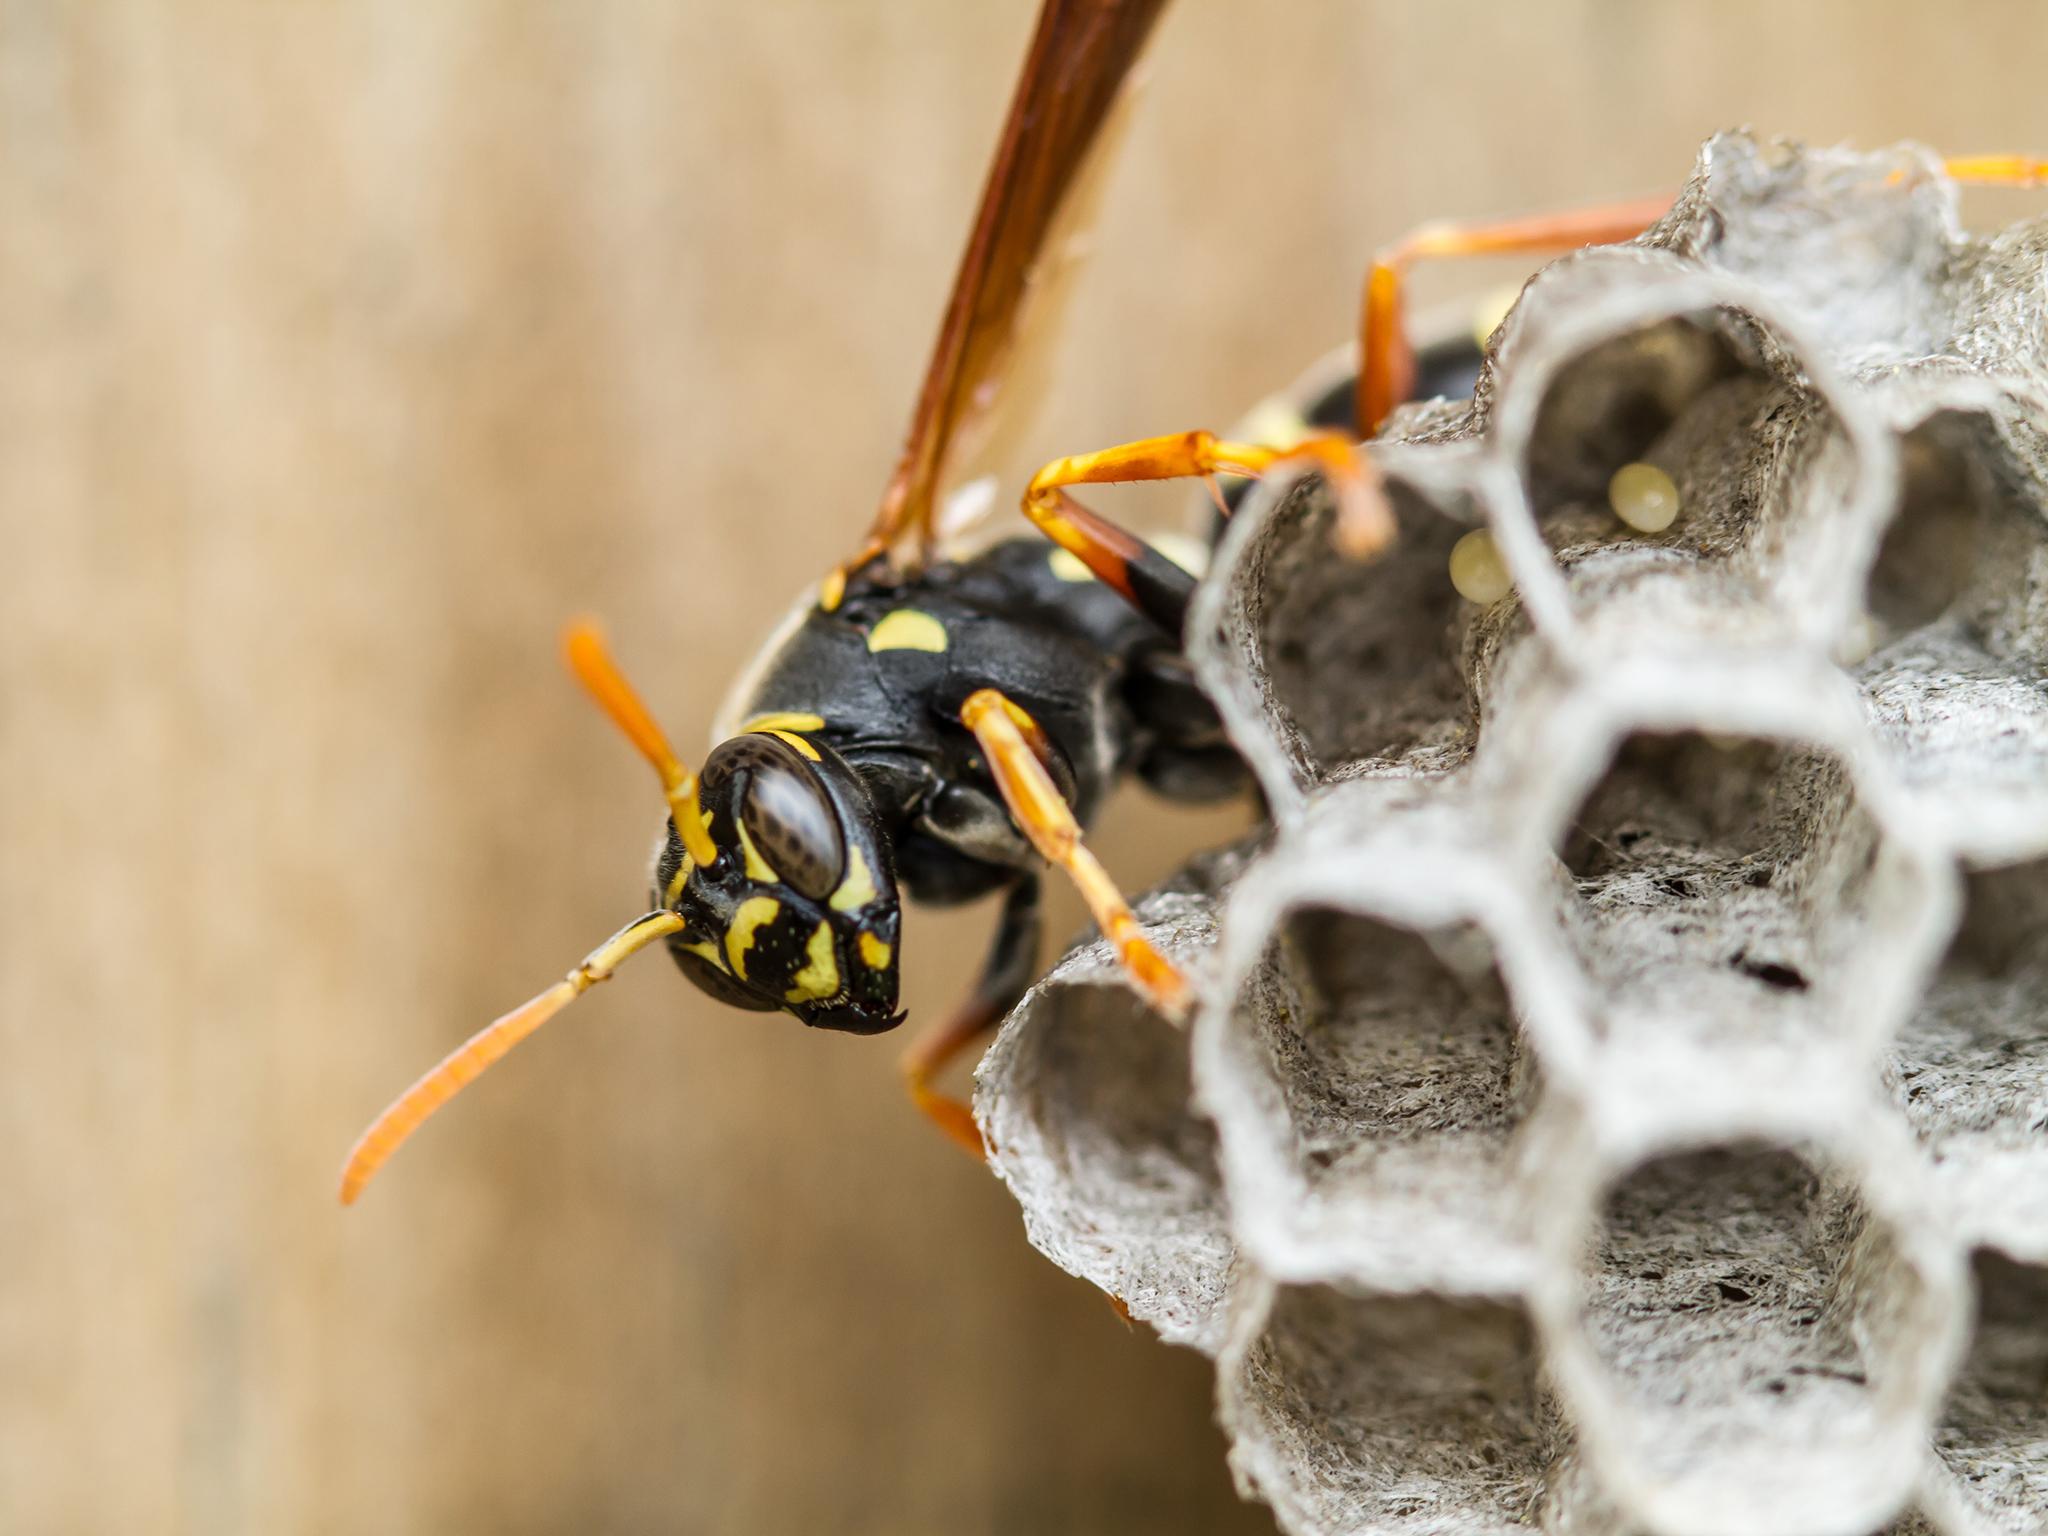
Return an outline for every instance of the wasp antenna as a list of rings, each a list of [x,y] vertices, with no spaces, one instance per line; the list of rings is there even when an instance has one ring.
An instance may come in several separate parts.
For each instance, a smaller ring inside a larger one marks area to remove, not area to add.
[[[434,1112],[592,985],[608,979],[618,964],[646,946],[683,929],[685,919],[670,911],[657,911],[636,919],[586,956],[562,981],[486,1026],[420,1078],[374,1120],[352,1147],[341,1174],[340,1203],[352,1205],[382,1165]]]
[[[689,856],[700,866],[714,863],[718,853],[703,823],[696,775],[683,763],[606,648],[597,624],[586,619],[573,622],[564,633],[565,654],[570,668],[592,697],[659,773],[677,832]]]

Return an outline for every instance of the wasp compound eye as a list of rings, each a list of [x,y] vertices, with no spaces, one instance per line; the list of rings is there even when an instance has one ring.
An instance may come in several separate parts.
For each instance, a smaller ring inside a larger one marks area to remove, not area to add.
[[[803,756],[780,738],[764,733],[749,733],[720,745],[707,763],[705,779],[721,791],[718,797],[730,804],[753,851],[773,870],[773,878],[811,899],[824,900],[838,887],[846,866],[846,840],[828,793]]]
[[[719,1003],[744,1010],[764,1012],[775,1011],[780,1005],[774,1000],[753,992],[712,962],[696,952],[671,944],[671,952],[684,975],[697,987]]]

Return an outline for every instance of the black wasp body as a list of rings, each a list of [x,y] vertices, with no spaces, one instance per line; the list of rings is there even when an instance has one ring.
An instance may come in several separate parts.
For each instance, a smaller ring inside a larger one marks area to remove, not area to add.
[[[942,906],[1007,888],[1011,893],[981,982],[961,1024],[982,1027],[1009,1009],[1030,983],[1037,947],[1040,856],[1005,802],[963,708],[978,691],[996,690],[1036,726],[1039,756],[1076,823],[1086,828],[1119,778],[1133,772],[1169,798],[1209,802],[1240,790],[1248,778],[1180,649],[1193,574],[1132,538],[1115,564],[1118,592],[1065,550],[1030,536],[1002,541],[967,559],[938,561],[900,579],[879,559],[854,572],[835,602],[809,605],[744,687],[735,734],[712,752],[703,776],[705,826],[719,853],[710,868],[694,868],[672,822],[655,866],[654,900],[689,923],[667,943],[686,975],[713,996],[745,1008],[785,1009],[811,1025],[874,1034],[898,1024],[900,892]],[[1417,376],[1429,394],[1469,395],[1480,362],[1476,344],[1462,338],[1423,350]],[[1349,418],[1356,382],[1348,377],[1308,399],[1274,402],[1307,431]]]
[[[693,919],[667,942],[688,976],[721,999],[759,1008],[787,1008],[812,1025],[873,1033],[897,1023],[898,889],[919,901],[948,905],[1007,888],[1012,894],[978,1002],[1001,1012],[1027,985],[1036,949],[1039,858],[1009,812],[962,709],[977,691],[994,688],[1026,712],[1042,734],[1041,757],[1061,796],[1086,826],[1121,776],[1134,772],[1169,797],[1208,801],[1241,788],[1246,775],[1180,653],[1179,640],[1060,550],[1030,537],[1004,540],[967,559],[939,561],[899,580],[879,561],[854,574],[836,606],[811,605],[760,669],[741,707],[740,733],[715,749],[703,772],[703,800],[719,863],[694,872],[672,824],[655,870],[655,899]],[[793,889],[783,859],[820,869],[809,893]],[[765,839],[755,805],[767,794],[786,807]],[[1154,553],[1145,565],[1193,583]]]
[[[398,1146],[467,1083],[636,952],[663,942],[692,983],[728,1005],[789,1013],[813,1027],[877,1034],[898,1025],[901,895],[944,904],[1006,890],[1003,918],[974,997],[914,1044],[902,1063],[912,1100],[967,1150],[980,1154],[981,1136],[966,1105],[935,1090],[933,1075],[1006,1012],[1029,985],[1037,952],[1041,871],[1055,866],[1073,881],[1129,979],[1161,1014],[1185,1020],[1194,998],[1184,975],[1152,942],[1081,834],[1119,778],[1133,772],[1175,799],[1212,799],[1239,789],[1247,777],[1182,656],[1181,635],[1195,576],[1068,496],[1072,485],[1236,472],[1256,474],[1291,457],[1315,464],[1379,539],[1392,536],[1388,513],[1375,524],[1368,478],[1341,434],[1323,434],[1289,450],[1189,433],[1057,461],[1032,478],[1023,512],[1053,543],[1020,537],[959,560],[941,556],[935,509],[957,438],[994,400],[1026,292],[1064,200],[1165,0],[1045,0],[900,456],[865,539],[766,658],[743,700],[736,728],[693,774],[587,624],[568,633],[569,665],[658,775],[671,814],[653,874],[653,908],[589,952],[563,979],[473,1035],[396,1099],[360,1137],[343,1170],[341,1199],[352,1202]]]

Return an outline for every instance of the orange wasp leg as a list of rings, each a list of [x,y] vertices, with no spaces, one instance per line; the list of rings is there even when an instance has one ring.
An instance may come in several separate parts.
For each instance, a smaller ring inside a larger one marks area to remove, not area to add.
[[[561,982],[486,1026],[427,1072],[381,1113],[350,1150],[340,1181],[340,1202],[352,1205],[377,1171],[433,1113],[590,987],[608,979],[618,964],[641,949],[684,929],[685,919],[672,911],[655,911],[635,920],[588,954]]]
[[[948,1018],[920,1036],[900,1060],[906,1090],[917,1108],[955,1143],[980,1160],[987,1154],[968,1102],[933,1088],[933,1081],[944,1068],[999,1023],[1029,987],[1034,974],[1041,928],[1038,878],[1032,875],[1011,887],[983,973],[970,999]]]
[[[1943,163],[1946,174],[1953,180],[1970,184],[2030,188],[2048,187],[2048,160],[2012,155],[1979,155],[1947,158]]]
[[[1427,225],[1377,256],[1366,278],[1361,308],[1357,435],[1363,440],[1375,436],[1395,406],[1407,398],[1413,386],[1415,363],[1412,342],[1406,331],[1402,291],[1405,274],[1416,261],[1431,258],[1523,253],[1548,253],[1634,238],[1669,210],[1669,198],[1600,206],[1500,222]]]
[[[1078,888],[1102,934],[1136,988],[1168,1019],[1184,1023],[1193,1005],[1189,986],[1182,973],[1150,944],[1133,912],[1105,869],[1084,844],[1079,825],[1032,745],[1044,737],[1030,716],[996,689],[984,688],[973,693],[962,707],[961,718],[981,746],[987,765],[1015,821],[1044,859],[1063,870]]]
[[[968,1101],[932,1087],[933,1080],[951,1062],[1000,1020],[1001,1014],[972,1005],[919,1037],[900,1062],[905,1085],[914,1106],[957,1146],[978,1160],[986,1160],[987,1150]]]
[[[1375,465],[1341,434],[1320,432],[1286,448],[1233,442],[1201,430],[1133,442],[1096,452],[1059,458],[1038,470],[1023,496],[1024,514],[1052,540],[1084,562],[1093,573],[1145,611],[1152,612],[1132,575],[1130,550],[1146,547],[1082,507],[1064,492],[1068,486],[1212,477],[1220,472],[1256,476],[1296,463],[1312,465],[1324,475],[1338,501],[1338,539],[1349,554],[1371,554],[1391,541],[1394,531],[1392,512]]]

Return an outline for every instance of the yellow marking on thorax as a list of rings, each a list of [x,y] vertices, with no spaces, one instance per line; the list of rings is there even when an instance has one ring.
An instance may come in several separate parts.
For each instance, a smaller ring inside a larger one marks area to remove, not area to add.
[[[785,1000],[792,1003],[823,1000],[837,995],[840,990],[840,980],[829,923],[820,921],[808,942],[806,963],[793,977],[791,986],[785,993]]]
[[[1209,564],[1207,547],[1193,538],[1169,531],[1154,535],[1147,541],[1153,550],[1190,575],[1201,578]],[[1094,580],[1094,574],[1078,556],[1063,548],[1056,547],[1048,554],[1048,566],[1052,574],[1061,581],[1077,584]]]
[[[905,608],[892,611],[877,622],[867,636],[867,647],[871,653],[904,649],[943,654],[948,648],[948,636],[942,623],[931,615],[918,610]]]
[[[858,944],[862,960],[870,969],[879,970],[885,969],[889,963],[893,952],[891,945],[871,933],[864,932],[859,935]]]
[[[746,977],[745,957],[753,942],[755,931],[761,925],[774,922],[780,912],[780,902],[773,897],[755,896],[741,903],[725,935],[725,945],[732,973],[744,981]]]
[[[1080,558],[1064,548],[1054,547],[1048,557],[1048,565],[1053,575],[1062,581],[1076,584],[1095,580],[1093,573]]]
[[[780,875],[758,851],[743,823],[738,823],[738,831],[744,857],[745,869],[748,878],[760,883],[781,884]]]
[[[768,731],[772,732],[789,731],[802,732],[820,730],[826,725],[823,717],[813,713],[789,711],[775,711],[754,716],[741,727],[742,732]]]
[[[1234,432],[1234,436],[1259,445],[1283,449],[1293,447],[1311,434],[1313,429],[1294,402],[1280,396],[1272,396],[1258,403]]]
[[[821,580],[818,596],[818,608],[827,613],[835,611],[843,600],[847,583],[847,575],[845,569],[836,567]]]
[[[848,871],[840,886],[829,899],[829,906],[836,911],[850,912],[866,905],[876,899],[878,891],[861,851],[857,846],[849,849]]]
[[[778,729],[771,729],[764,732],[782,740],[793,747],[802,755],[814,762],[821,761],[821,755],[815,746],[802,736],[788,730]]]

